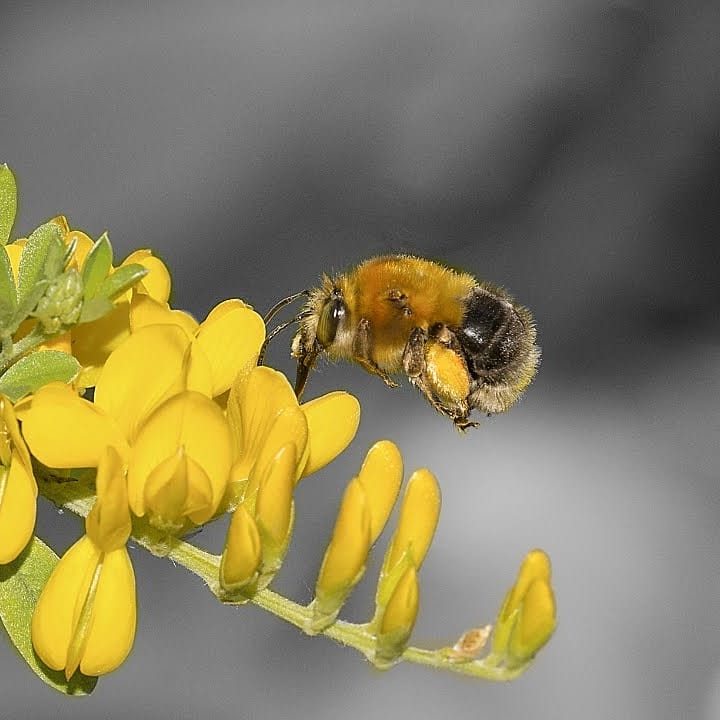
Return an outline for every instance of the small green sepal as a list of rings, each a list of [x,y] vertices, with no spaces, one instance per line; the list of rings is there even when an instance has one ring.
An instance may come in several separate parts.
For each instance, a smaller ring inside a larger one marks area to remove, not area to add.
[[[139,264],[131,263],[131,264],[120,266],[110,275],[105,278],[98,289],[97,296],[104,297],[111,300],[129,289],[144,277],[148,273],[148,269]]]
[[[0,244],[4,246],[9,241],[17,210],[17,188],[15,179],[13,173],[5,163],[0,166]]]
[[[84,298],[89,299],[95,297],[101,285],[106,278],[111,269],[113,256],[113,251],[106,232],[97,240],[88,254],[83,267],[82,277],[84,288]]]

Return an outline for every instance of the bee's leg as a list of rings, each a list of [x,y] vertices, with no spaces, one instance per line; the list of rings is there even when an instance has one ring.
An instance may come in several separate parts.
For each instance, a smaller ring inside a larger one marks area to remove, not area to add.
[[[294,339],[292,345],[291,352],[291,356],[297,360],[297,364],[295,384],[294,388],[296,396],[299,401],[305,389],[310,374],[318,357],[323,349],[316,340],[309,342],[302,329]]]
[[[425,347],[428,336],[426,331],[421,328],[415,328],[411,333],[403,353],[403,368],[413,385],[419,389],[435,410],[447,416],[451,416],[446,407],[441,404],[433,392],[427,379],[426,368]]]
[[[353,359],[371,374],[378,375],[388,387],[394,388],[398,386],[390,377],[387,373],[380,368],[372,361],[371,357],[372,339],[370,329],[370,322],[363,317],[358,324],[355,336],[353,340]]]
[[[419,378],[424,374],[426,366],[425,359],[425,344],[428,338],[426,331],[421,328],[415,328],[411,333],[404,350],[403,355],[403,367],[405,372],[410,379]]]
[[[428,367],[428,357],[426,353],[427,333],[421,328],[415,328],[411,334],[403,354],[403,367],[413,385],[419,389],[427,400],[437,412],[451,419],[457,429],[463,431],[470,427],[476,426],[477,423],[469,420],[467,402],[456,397],[443,396],[442,387],[433,373],[433,367]]]
[[[300,400],[304,391],[310,373],[320,352],[317,348],[305,352],[298,357],[295,385],[294,389],[297,398]]]

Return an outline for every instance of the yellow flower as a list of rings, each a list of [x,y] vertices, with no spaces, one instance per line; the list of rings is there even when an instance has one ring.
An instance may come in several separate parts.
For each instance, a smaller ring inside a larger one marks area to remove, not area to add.
[[[353,588],[359,581],[364,573],[367,556],[371,546],[371,518],[365,491],[358,479],[354,478],[347,487],[342,500],[331,539],[323,559],[316,585],[316,596],[313,602],[313,611],[314,615],[313,630],[318,631],[332,623]]]
[[[493,654],[504,659],[505,664],[511,667],[526,664],[547,642],[553,634],[556,624],[556,612],[554,596],[551,585],[551,571],[549,558],[544,551],[537,549],[527,554],[522,563],[516,582],[508,592],[498,616],[493,637]]]
[[[359,424],[360,408],[357,399],[344,392],[333,392],[300,405],[290,384],[284,374],[261,365],[239,373],[230,391],[227,403],[227,415],[232,431],[235,448],[235,461],[232,469],[228,505],[233,508],[243,496],[251,469],[256,463],[263,465],[269,462],[283,445],[290,443],[295,446],[296,468],[296,480],[315,472],[325,466],[344,450],[354,437]]]
[[[343,497],[331,539],[325,554],[316,584],[315,599],[313,603],[313,626],[311,630],[317,632],[333,621],[352,590],[362,577],[370,548],[383,530],[398,494],[403,472],[402,459],[396,446],[388,441],[380,441],[370,448],[358,476],[350,482]]]
[[[400,517],[384,559],[376,591],[376,611],[371,623],[377,637],[375,662],[380,667],[388,667],[397,661],[405,648],[416,619],[419,602],[419,591],[417,575],[431,543],[439,517],[441,498],[437,480],[428,469],[414,471],[408,482],[400,511]]]
[[[281,447],[269,463],[253,467],[245,496],[234,512],[227,533],[226,541],[221,560],[219,579],[226,601],[245,601],[269,584],[281,566],[290,541],[294,516],[293,491],[295,484],[296,466],[295,447],[291,442]]]
[[[397,527],[388,547],[383,564],[377,590],[376,599],[379,615],[388,602],[408,563],[418,570],[422,564],[431,542],[438,522],[441,502],[440,490],[436,478],[428,469],[422,469],[414,472],[410,478],[404,496]]]
[[[149,514],[152,524],[173,534],[185,529],[187,520],[198,526],[205,523],[215,514],[226,491],[232,457],[232,444],[229,427],[219,407],[204,395],[193,391],[185,391],[170,397],[145,418],[139,426],[128,460],[128,485],[130,506],[134,514],[139,517]]]
[[[45,386],[24,401],[20,410],[25,437],[34,455],[43,463],[54,468],[96,467],[106,446],[114,446],[127,466],[130,507],[137,516],[149,515],[151,523],[168,532],[178,532],[192,524],[203,524],[217,511],[226,490],[232,458],[232,444],[229,427],[220,407],[205,395],[185,388],[186,371],[185,364],[189,340],[182,329],[173,325],[155,325],[142,328],[127,338],[108,358],[96,387],[94,404],[80,398],[69,388],[56,384]]]
[[[97,478],[98,497],[86,521],[86,534],[63,555],[43,588],[32,618],[31,635],[34,648],[41,660],[53,670],[63,670],[68,679],[79,669],[84,675],[101,675],[116,669],[130,653],[134,639],[136,624],[136,601],[134,573],[125,545],[130,532],[130,521],[122,457],[113,449],[108,447],[101,458]]]
[[[15,559],[27,544],[31,537],[35,526],[37,487],[33,473],[29,451],[21,435],[12,405],[6,397],[0,395],[0,564],[6,564]]]

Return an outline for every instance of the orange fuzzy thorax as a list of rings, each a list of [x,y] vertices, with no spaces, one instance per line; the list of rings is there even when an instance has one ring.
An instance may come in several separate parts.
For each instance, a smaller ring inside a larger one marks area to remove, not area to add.
[[[336,278],[335,283],[342,289],[349,311],[351,325],[363,318],[370,322],[373,344],[372,359],[382,368],[392,373],[401,370],[402,354],[411,331],[417,327],[427,330],[437,323],[459,328],[462,324],[465,299],[477,282],[471,275],[457,273],[420,257],[373,257],[349,273]],[[405,300],[398,302],[391,299],[392,294],[406,296]],[[406,306],[410,312],[403,311]]]

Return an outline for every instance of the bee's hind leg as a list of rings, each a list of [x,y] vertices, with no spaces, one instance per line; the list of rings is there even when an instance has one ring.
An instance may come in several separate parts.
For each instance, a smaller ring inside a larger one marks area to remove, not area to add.
[[[433,368],[428,366],[426,347],[428,336],[427,332],[421,328],[415,328],[410,335],[403,354],[403,368],[413,385],[419,389],[429,403],[436,411],[452,420],[457,430],[464,431],[479,424],[469,419],[469,409],[465,398],[460,399],[442,391],[442,387],[431,371]]]

